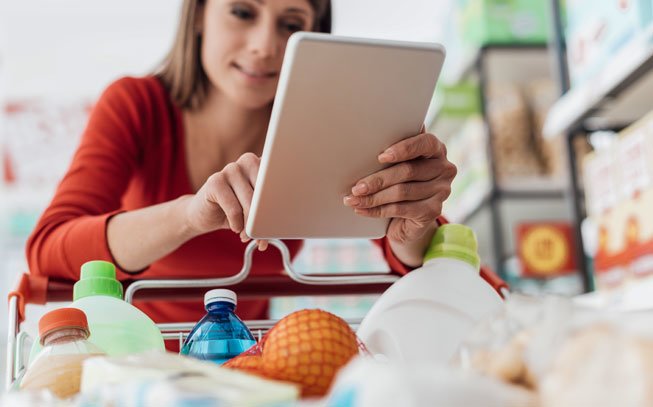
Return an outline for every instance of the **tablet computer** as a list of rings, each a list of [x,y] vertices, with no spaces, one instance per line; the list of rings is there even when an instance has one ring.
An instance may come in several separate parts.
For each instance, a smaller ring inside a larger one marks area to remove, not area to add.
[[[358,180],[383,168],[377,159],[378,154],[400,140],[418,134],[424,121],[445,56],[444,48],[437,44],[343,37],[328,34],[300,32],[292,35],[288,42],[277,89],[246,229],[248,236],[258,239],[349,238],[378,238],[385,235],[389,220],[363,217],[342,203]]]

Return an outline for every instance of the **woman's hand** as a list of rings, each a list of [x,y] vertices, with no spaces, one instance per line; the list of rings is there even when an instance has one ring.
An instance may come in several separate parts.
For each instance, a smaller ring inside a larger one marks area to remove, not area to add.
[[[446,146],[432,134],[422,133],[392,145],[378,156],[378,162],[392,165],[358,181],[352,189],[352,194],[344,198],[345,205],[353,207],[356,213],[364,216],[380,218],[391,218],[387,234],[389,240],[401,243],[409,243],[417,240],[433,229],[436,219],[441,213],[443,203],[450,194],[452,182],[457,172],[455,165],[447,160]]]
[[[242,241],[246,242],[250,240],[244,229],[248,218],[253,196],[253,191],[260,165],[260,158],[252,153],[245,153],[234,162],[227,165],[220,171],[211,175],[197,193],[193,197],[188,205],[186,214],[189,227],[197,235],[220,229],[229,229],[240,235]],[[259,250],[265,250],[268,244],[265,240],[258,241]]]

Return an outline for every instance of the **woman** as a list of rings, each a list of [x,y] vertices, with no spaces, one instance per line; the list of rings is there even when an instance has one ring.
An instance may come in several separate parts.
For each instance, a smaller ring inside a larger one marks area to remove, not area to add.
[[[27,243],[27,256],[32,273],[67,279],[78,279],[80,265],[93,258],[111,261],[119,267],[119,278],[203,278],[234,274],[240,269],[247,238],[244,230],[287,39],[294,31],[330,31],[330,6],[327,0],[185,0],[180,23],[172,49],[157,75],[141,78],[124,78],[110,85],[97,102],[72,163],[54,197]],[[456,169],[446,158],[446,147],[431,134],[420,134],[396,144],[378,156],[379,162],[395,164],[359,181],[343,203],[362,216],[391,218],[387,237],[379,242],[393,271],[403,273],[420,264],[425,249],[436,228],[443,201],[447,198]],[[196,320],[204,313],[199,304],[152,302],[138,305],[157,322]],[[256,255],[254,274],[278,273],[282,265],[278,253],[271,251]],[[246,319],[264,318],[268,308],[265,301],[244,301],[239,304],[239,314]],[[301,241],[288,241],[289,249],[294,256],[301,246]],[[259,249],[264,250],[267,242],[259,242]]]

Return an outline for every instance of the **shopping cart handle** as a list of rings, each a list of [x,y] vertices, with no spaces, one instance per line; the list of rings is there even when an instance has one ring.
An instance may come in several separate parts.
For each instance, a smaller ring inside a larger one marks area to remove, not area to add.
[[[370,283],[368,284],[316,285],[304,284],[296,281],[285,275],[267,275],[265,276],[250,276],[245,280],[234,285],[227,286],[238,294],[239,299],[268,299],[274,297],[305,296],[337,296],[348,295],[381,294],[393,283],[389,282]],[[155,288],[151,289],[145,288],[139,291],[135,299],[136,301],[145,300],[185,300],[202,298],[207,289],[202,287],[190,287],[186,288]],[[337,276],[347,276],[342,273]],[[330,275],[320,275],[325,278]]]
[[[481,267],[480,272],[481,277],[491,286],[493,287],[502,298],[506,299],[506,296],[509,291],[509,285],[499,277],[499,276],[489,269],[485,267]]]
[[[331,296],[348,295],[379,294],[386,290],[392,283],[388,282],[383,282],[368,284],[336,285],[310,285],[297,282],[285,275],[269,275],[265,276],[249,276],[246,280],[228,287],[238,293],[239,298],[260,299],[282,296],[311,296],[318,295]],[[37,299],[30,295],[22,286],[13,293],[20,292],[24,302],[42,304],[47,302],[72,301],[73,289],[74,282],[51,279],[47,279],[47,289],[39,291],[44,294],[42,298]],[[151,289],[145,288],[139,291],[136,300],[185,300],[202,298],[208,288],[161,288]],[[21,280],[27,282],[37,281],[41,284],[40,278],[29,274],[24,274]],[[126,280],[121,282],[125,289],[137,280]],[[334,274],[324,275],[326,274],[312,276],[328,277]],[[338,276],[349,276],[346,274],[338,274]],[[179,280],[185,282],[190,280]]]

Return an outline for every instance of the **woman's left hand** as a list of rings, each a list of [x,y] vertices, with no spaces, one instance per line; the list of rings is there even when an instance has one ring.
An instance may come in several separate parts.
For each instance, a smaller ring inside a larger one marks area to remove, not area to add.
[[[364,216],[380,218],[391,218],[387,234],[388,238],[399,243],[412,242],[422,237],[427,231],[431,230],[442,210],[443,202],[450,196],[452,182],[457,172],[456,166],[447,160],[446,146],[431,133],[422,133],[403,140],[391,146],[378,156],[379,163],[393,164],[358,181],[352,189],[352,194],[344,198],[345,205],[352,207],[356,213]]]

